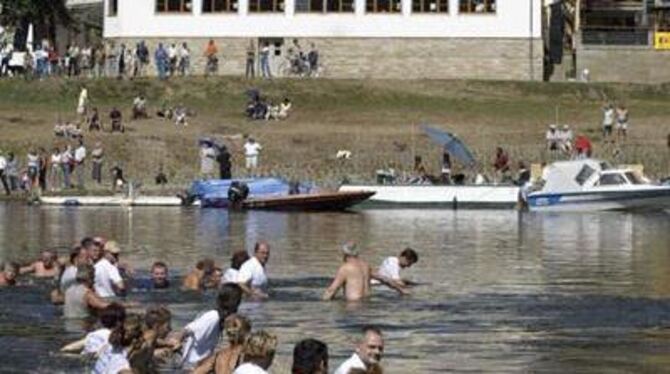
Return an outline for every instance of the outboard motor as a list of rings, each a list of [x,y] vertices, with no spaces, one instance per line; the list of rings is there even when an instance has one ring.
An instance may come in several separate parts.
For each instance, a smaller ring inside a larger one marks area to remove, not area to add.
[[[249,193],[249,187],[245,183],[237,181],[232,182],[228,191],[228,199],[232,204],[237,205],[244,201],[248,197]]]

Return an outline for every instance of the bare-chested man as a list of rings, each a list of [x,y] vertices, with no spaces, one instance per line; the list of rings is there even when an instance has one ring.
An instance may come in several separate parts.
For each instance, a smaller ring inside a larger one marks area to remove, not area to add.
[[[333,281],[323,294],[323,300],[331,300],[340,288],[344,288],[344,293],[346,301],[358,301],[369,296],[371,279],[375,279],[403,294],[407,294],[406,290],[392,282],[386,278],[375,273],[371,269],[370,265],[365,261],[359,258],[357,249],[355,243],[347,243],[341,248],[344,256],[343,263],[338,270]]]
[[[58,261],[58,257],[55,251],[47,249],[47,250],[42,251],[40,259],[26,266],[20,268],[19,274],[33,273],[35,277],[42,278],[54,278],[60,276],[60,264]]]

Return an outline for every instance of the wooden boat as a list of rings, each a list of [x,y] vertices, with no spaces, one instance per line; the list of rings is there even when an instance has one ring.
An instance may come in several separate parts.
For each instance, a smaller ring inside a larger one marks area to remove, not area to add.
[[[182,199],[176,196],[139,196],[132,198],[124,196],[44,196],[39,199],[41,204],[46,205],[69,206],[153,206],[157,207],[174,206],[183,206]]]
[[[279,196],[275,196],[256,198],[251,198],[243,201],[238,208],[246,210],[279,210],[302,211],[333,211],[344,210],[362,202],[374,195],[374,192],[364,191],[356,191],[354,192],[328,192]]]

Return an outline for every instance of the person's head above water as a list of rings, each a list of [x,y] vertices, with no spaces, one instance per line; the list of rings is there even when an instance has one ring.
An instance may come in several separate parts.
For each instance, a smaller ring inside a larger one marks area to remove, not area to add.
[[[255,244],[254,251],[254,255],[262,265],[265,265],[269,259],[270,255],[270,245],[265,241],[260,241]]]
[[[94,281],[95,271],[93,266],[89,264],[82,264],[77,266],[77,271],[75,279],[77,283],[86,285],[90,287],[92,286]]]
[[[276,351],[277,343],[277,337],[269,333],[264,330],[260,330],[251,334],[246,341],[243,352],[244,361],[252,363],[266,370],[271,366]]]
[[[296,343],[293,352],[292,374],[328,374],[328,348],[326,344],[316,339],[306,339]]]
[[[225,319],[224,324],[224,330],[227,337],[229,343],[237,345],[243,344],[246,340],[251,331],[251,324],[247,318],[238,314],[232,314]]]
[[[239,270],[242,265],[250,258],[247,252],[248,251],[241,250],[237,251],[232,255],[231,260],[231,268],[234,269]]]
[[[350,241],[346,243],[340,249],[345,258],[350,257],[358,257],[359,253],[357,244],[352,241]]]
[[[110,303],[107,307],[103,309],[99,312],[99,316],[100,322],[103,327],[111,330],[124,323],[126,315],[125,307],[118,303]]]
[[[220,319],[222,321],[221,325],[223,328],[223,321],[230,315],[236,313],[241,302],[243,293],[242,288],[238,285],[234,283],[227,283],[221,286],[217,299],[217,309],[219,313]]]
[[[45,268],[48,269],[52,268],[56,264],[58,257],[56,251],[51,249],[48,249],[41,252],[40,260]]]
[[[411,248],[408,247],[401,252],[399,256],[399,264],[401,268],[408,268],[412,266],[414,264],[418,262],[419,257],[416,251],[415,251]]]
[[[19,268],[20,268],[18,264],[14,262],[8,262],[3,265],[2,270],[5,279],[8,284],[12,285],[16,283],[16,278],[19,272]]]
[[[152,265],[151,270],[151,277],[152,283],[154,288],[165,288],[169,287],[168,270],[167,266],[164,262],[158,261]]]
[[[172,315],[169,309],[163,306],[155,306],[147,309],[144,319],[144,321],[146,328],[154,330],[158,338],[162,338],[166,337],[169,333],[171,329],[171,319]]]
[[[384,345],[382,333],[379,328],[372,326],[365,326],[362,330],[362,335],[356,348],[356,353],[366,366],[370,366],[379,364],[383,357]]]

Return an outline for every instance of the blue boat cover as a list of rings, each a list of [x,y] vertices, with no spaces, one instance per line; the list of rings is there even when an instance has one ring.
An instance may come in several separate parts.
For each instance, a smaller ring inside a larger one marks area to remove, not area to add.
[[[290,184],[284,180],[277,178],[252,178],[248,179],[242,179],[224,180],[218,179],[194,181],[189,193],[201,200],[202,206],[216,206],[221,207],[226,205],[228,200],[228,193],[231,183],[235,181],[245,183],[249,188],[249,198],[289,195]],[[300,192],[309,192],[312,187],[300,185]]]

